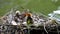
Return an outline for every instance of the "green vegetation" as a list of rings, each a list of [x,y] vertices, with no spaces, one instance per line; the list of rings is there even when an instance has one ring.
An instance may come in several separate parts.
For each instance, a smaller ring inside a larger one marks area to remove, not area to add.
[[[15,8],[21,10],[22,10],[21,6],[24,8],[29,9],[33,12],[35,12],[40,13],[40,12],[44,14],[45,15],[46,15],[54,10],[56,10],[59,5],[60,7],[60,0],[59,0],[56,2],[53,1],[53,2],[50,0],[0,0],[0,16],[1,16],[8,12],[11,8]]]

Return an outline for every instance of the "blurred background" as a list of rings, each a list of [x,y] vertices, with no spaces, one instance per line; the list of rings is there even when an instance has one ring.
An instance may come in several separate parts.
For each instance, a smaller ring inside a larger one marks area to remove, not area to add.
[[[41,13],[47,16],[48,14],[55,10],[56,10],[60,9],[60,0],[0,0],[0,18],[2,16],[6,13],[12,8],[18,9],[18,10],[22,11],[23,9],[23,8],[31,10],[31,12],[34,12]]]

